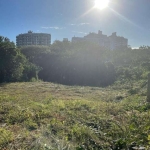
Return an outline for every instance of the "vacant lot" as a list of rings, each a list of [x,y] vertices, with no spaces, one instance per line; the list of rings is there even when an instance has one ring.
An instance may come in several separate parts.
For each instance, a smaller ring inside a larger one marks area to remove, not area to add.
[[[91,150],[101,150],[99,149],[107,150],[111,149],[115,150],[120,149],[138,149],[143,147],[143,149],[150,149],[150,105],[146,103],[146,88],[141,88],[142,83],[137,84],[115,85],[106,88],[71,86],[66,86],[43,82],[31,82],[29,83],[17,83],[1,84],[0,87],[0,149],[4,150],[8,149],[15,150],[42,150],[51,149],[60,150],[64,149],[69,150],[82,150],[86,149]]]

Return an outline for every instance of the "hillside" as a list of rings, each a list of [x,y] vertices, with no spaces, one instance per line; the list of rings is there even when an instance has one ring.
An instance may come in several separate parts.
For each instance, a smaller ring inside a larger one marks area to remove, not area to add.
[[[29,82],[2,84],[0,86],[0,149],[5,150],[9,149],[13,150],[18,149],[25,150],[42,150],[53,149],[60,150],[64,149],[69,150],[82,150],[86,149],[91,150],[98,150],[102,149],[105,150],[110,149],[114,150],[121,149],[150,149],[150,107],[146,102],[146,86],[144,86],[144,81],[132,83],[129,82],[125,84],[117,83],[106,88],[74,86],[67,86],[44,82]]]

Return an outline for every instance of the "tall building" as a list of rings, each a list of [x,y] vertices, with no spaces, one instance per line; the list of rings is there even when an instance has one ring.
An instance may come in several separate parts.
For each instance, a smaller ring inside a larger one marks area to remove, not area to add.
[[[34,45],[42,45],[49,46],[51,43],[51,35],[46,33],[33,33],[32,31],[28,31],[28,33],[20,34],[17,36],[16,37],[16,43],[17,47],[25,46]]]
[[[128,39],[116,35],[116,32],[115,32],[111,34],[113,35],[109,36],[102,34],[102,31],[98,31],[98,33],[90,33],[82,38],[83,37],[74,37],[72,38],[72,42],[80,42],[84,41],[96,43],[103,47],[107,48],[108,49],[113,50],[121,48],[127,48],[128,46]]]

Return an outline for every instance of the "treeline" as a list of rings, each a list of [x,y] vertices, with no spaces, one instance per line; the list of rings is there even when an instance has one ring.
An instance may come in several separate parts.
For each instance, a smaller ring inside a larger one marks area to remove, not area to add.
[[[33,79],[42,79],[40,80],[70,85],[95,86],[107,86],[113,83],[117,80],[122,80],[126,79],[131,80],[136,80],[145,79],[150,70],[150,47],[146,46],[142,46],[139,50],[133,50],[130,48],[126,49],[122,49],[111,51],[104,48],[94,43],[85,42],[75,43],[64,41],[65,42],[55,41],[50,47],[42,46],[31,46],[23,47],[19,49],[15,47],[14,43],[10,42],[8,38],[1,37],[0,40],[0,82],[26,81],[29,81]]]

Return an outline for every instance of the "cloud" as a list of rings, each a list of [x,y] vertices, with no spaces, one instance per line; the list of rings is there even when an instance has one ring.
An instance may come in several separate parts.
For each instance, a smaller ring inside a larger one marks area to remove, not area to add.
[[[89,25],[91,23],[81,23],[77,24],[69,24],[72,26],[78,26]]]
[[[61,27],[56,26],[52,27],[40,27],[43,29],[51,29],[60,30],[65,28],[63,27]]]
[[[76,31],[72,31],[72,32],[80,34],[82,34],[86,35],[88,33]]]
[[[89,25],[91,23],[81,23],[78,25]]]

